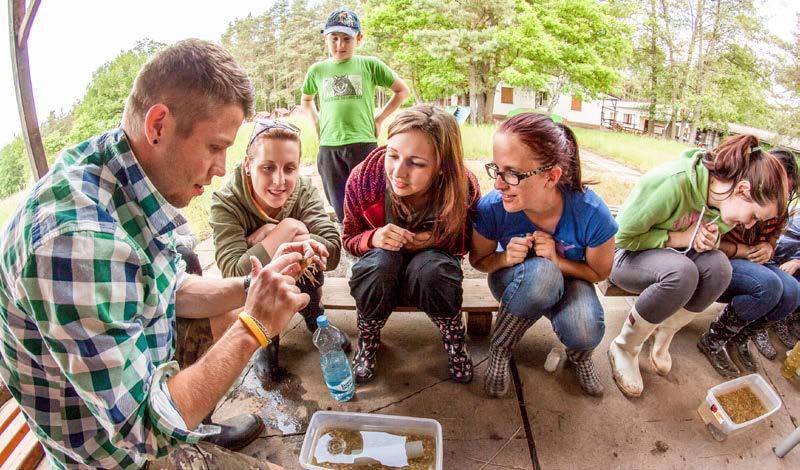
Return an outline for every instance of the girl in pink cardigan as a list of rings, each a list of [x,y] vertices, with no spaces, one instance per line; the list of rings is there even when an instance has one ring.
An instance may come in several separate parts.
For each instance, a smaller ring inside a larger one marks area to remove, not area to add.
[[[389,127],[387,145],[372,152],[350,175],[346,186],[343,228],[343,244],[351,254],[360,257],[353,267],[350,288],[357,305],[359,337],[353,363],[357,382],[366,383],[374,377],[381,329],[396,306],[413,306],[425,311],[440,330],[448,356],[450,376],[457,382],[466,383],[472,379],[472,363],[465,346],[465,329],[461,318],[462,280],[461,259],[468,249],[472,212],[481,195],[475,176],[464,167],[461,138],[458,125],[452,115],[431,106],[417,106],[400,113]]]

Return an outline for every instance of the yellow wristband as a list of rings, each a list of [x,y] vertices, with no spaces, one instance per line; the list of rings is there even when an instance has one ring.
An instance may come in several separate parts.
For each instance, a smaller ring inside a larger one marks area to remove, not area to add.
[[[243,310],[238,316],[238,317],[253,335],[257,340],[262,348],[266,348],[270,342],[270,338],[264,326],[256,319]]]

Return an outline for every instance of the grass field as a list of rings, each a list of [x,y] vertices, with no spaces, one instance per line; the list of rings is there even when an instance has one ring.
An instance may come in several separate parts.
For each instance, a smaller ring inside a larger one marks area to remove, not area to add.
[[[677,158],[682,152],[693,147],[676,141],[601,130],[578,128],[574,129],[579,146],[593,151],[601,155],[611,158],[636,169],[646,171],[661,163]]]
[[[10,197],[0,200],[0,227],[4,226],[6,221],[11,215],[16,208],[23,196],[26,194],[27,190],[23,190],[10,196]]]

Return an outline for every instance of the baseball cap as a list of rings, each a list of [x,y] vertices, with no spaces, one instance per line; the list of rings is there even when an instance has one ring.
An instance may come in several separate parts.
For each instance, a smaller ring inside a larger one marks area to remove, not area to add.
[[[329,15],[322,33],[325,35],[335,32],[339,32],[347,34],[351,36],[357,36],[361,31],[361,27],[360,22],[356,13],[350,10],[341,8],[334,11]]]

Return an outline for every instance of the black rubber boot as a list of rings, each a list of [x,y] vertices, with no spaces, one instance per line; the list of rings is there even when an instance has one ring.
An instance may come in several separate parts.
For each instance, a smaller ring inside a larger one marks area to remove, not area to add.
[[[786,320],[788,324],[789,331],[800,341],[800,312],[793,312]]]
[[[728,343],[736,353],[743,368],[748,371],[752,372],[756,371],[756,364],[749,348],[749,342],[751,339],[755,341],[755,337],[758,332],[763,330],[767,322],[762,319],[757,319],[746,326],[733,338]]]
[[[241,414],[233,417],[219,423],[214,423],[211,419],[210,415],[203,420],[203,424],[213,424],[221,427],[221,432],[217,434],[203,438],[202,440],[232,451],[237,451],[242,449],[259,437],[265,426],[261,418],[254,414]]]
[[[731,360],[727,352],[726,347],[727,342],[739,333],[750,322],[741,319],[737,316],[733,308],[729,303],[722,312],[718,319],[711,323],[709,331],[702,335],[697,345],[699,349],[708,359],[713,368],[722,376],[731,378],[738,377],[741,372]]]
[[[257,377],[265,387],[269,384],[279,382],[286,374],[286,369],[279,366],[280,337],[276,336],[270,339],[270,344],[265,348],[259,348],[254,359],[254,364],[255,373]]]

